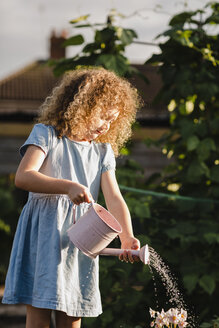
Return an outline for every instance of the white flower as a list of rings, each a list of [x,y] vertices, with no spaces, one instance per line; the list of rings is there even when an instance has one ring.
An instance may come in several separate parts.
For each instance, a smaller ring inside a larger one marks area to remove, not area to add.
[[[163,323],[165,326],[169,326],[169,319],[166,315],[163,319]]]
[[[164,320],[165,311],[164,313],[163,309],[161,313],[157,312],[157,316],[155,322],[157,325],[157,326],[162,327],[164,325],[163,318]]]
[[[186,311],[182,309],[181,310],[173,308],[169,309],[166,313],[162,308],[162,312],[155,311],[150,308],[150,314],[152,318],[156,319],[152,321],[150,325],[152,327],[158,328],[169,327],[173,325],[174,325],[174,328],[184,328],[189,324],[186,322],[187,316],[187,311]]]
[[[179,323],[180,319],[180,315],[179,314],[178,309],[171,308],[167,313],[168,313],[169,322],[175,325]]]
[[[163,324],[163,320],[159,317],[157,317],[155,321],[156,325],[162,325]]]
[[[178,323],[178,327],[181,328],[182,328],[186,327],[188,323],[184,321],[182,321]]]
[[[161,319],[157,318],[156,317],[156,322],[155,320],[156,326],[154,327],[158,328],[162,328],[163,326],[163,322],[159,320]]]
[[[149,310],[150,314],[151,317],[154,318],[155,318],[156,312],[157,311],[155,311],[150,308]]]
[[[163,325],[168,326],[169,324],[169,318],[166,312],[162,309],[161,313],[158,312],[158,314],[161,324],[162,322],[162,328],[163,326]]]
[[[182,322],[186,321],[187,317],[187,311],[186,311],[182,309],[181,310],[181,311],[179,315],[180,319],[180,321],[184,321]]]

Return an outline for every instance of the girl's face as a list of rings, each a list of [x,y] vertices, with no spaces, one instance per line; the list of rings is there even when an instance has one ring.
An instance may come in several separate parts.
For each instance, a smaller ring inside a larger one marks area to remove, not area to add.
[[[112,123],[117,119],[119,115],[119,111],[116,109],[112,109],[98,118],[95,118],[95,121],[91,123],[93,123],[91,129],[89,126],[85,135],[85,140],[90,141],[95,139],[101,135],[106,133],[109,129],[111,124]]]

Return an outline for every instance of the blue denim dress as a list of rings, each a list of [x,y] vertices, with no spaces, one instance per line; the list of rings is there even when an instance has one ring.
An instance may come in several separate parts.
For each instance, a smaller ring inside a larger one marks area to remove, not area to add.
[[[14,240],[6,281],[3,303],[12,304],[20,303],[27,304],[37,307],[57,310],[65,312],[68,316],[85,317],[95,317],[102,313],[101,301],[99,287],[99,275],[98,258],[92,259],[86,256],[71,243],[66,232],[73,222],[73,204],[67,195],[47,194],[29,192],[28,202],[24,207],[19,220]],[[88,187],[94,199],[97,200],[100,186],[101,174],[108,170],[115,169],[115,158],[110,144],[93,143],[85,143],[72,141],[65,137],[59,139],[54,128],[43,124],[36,124],[27,140],[20,150],[22,157],[29,145],[35,145],[41,148],[45,153],[46,157],[40,169],[43,174],[51,177],[71,180],[82,184]],[[84,203],[76,207],[76,220],[89,208],[90,204]]]

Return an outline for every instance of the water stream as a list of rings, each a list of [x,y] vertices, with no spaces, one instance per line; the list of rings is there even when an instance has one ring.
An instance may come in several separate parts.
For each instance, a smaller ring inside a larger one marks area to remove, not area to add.
[[[156,304],[157,310],[159,307],[158,294],[157,287],[154,275],[152,270],[155,270],[159,276],[165,289],[168,300],[172,307],[179,309],[183,309],[187,311],[188,315],[188,327],[194,328],[198,327],[195,316],[191,312],[184,300],[182,295],[179,290],[176,279],[172,274],[168,266],[164,262],[160,255],[151,247],[149,247],[149,268],[152,275],[153,282],[154,284]]]

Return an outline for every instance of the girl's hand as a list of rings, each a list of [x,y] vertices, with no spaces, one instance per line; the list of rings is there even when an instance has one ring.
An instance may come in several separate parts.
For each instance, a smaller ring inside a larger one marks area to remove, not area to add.
[[[79,204],[84,202],[91,203],[93,200],[93,198],[88,188],[85,186],[81,184],[77,183],[72,183],[68,191],[68,196],[74,204],[79,205]]]
[[[134,237],[130,237],[123,240],[122,241],[121,248],[124,249],[123,255],[122,253],[119,257],[119,259],[122,261],[133,263],[134,262],[139,262],[139,257],[137,256],[132,256],[131,252],[127,250],[133,249],[131,250],[136,250],[140,249],[140,241]]]

